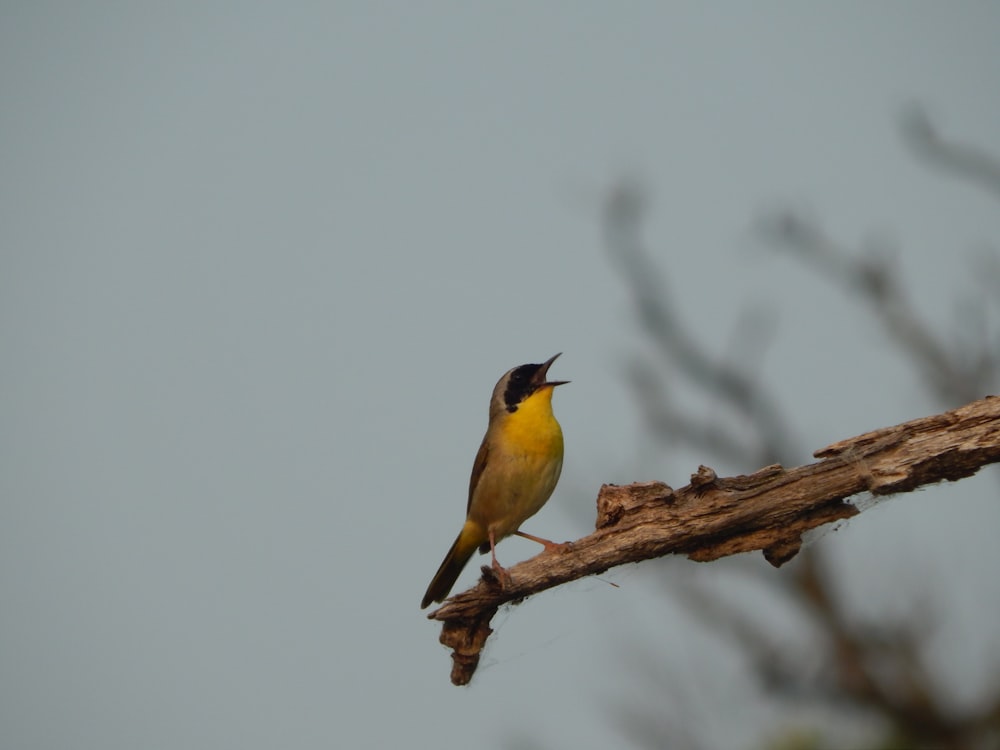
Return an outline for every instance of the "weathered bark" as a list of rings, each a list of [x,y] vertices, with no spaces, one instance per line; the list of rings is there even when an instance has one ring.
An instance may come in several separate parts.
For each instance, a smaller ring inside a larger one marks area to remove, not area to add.
[[[499,607],[563,583],[625,564],[672,554],[684,554],[697,562],[760,549],[770,563],[778,567],[798,554],[803,533],[825,524],[856,515],[861,511],[849,498],[864,492],[876,496],[908,492],[923,485],[970,476],[983,466],[1000,460],[1000,398],[991,396],[951,411],[856,436],[815,452],[818,462],[788,470],[775,464],[749,475],[718,479],[712,470],[701,466],[689,485],[676,491],[659,482],[602,486],[598,497],[596,532],[552,552],[546,552],[509,569],[510,578],[501,585],[490,568],[483,567],[483,578],[476,586],[449,599],[427,617],[443,622],[441,642],[453,650],[452,683],[466,685],[475,671],[481,651],[491,632],[489,623]]]

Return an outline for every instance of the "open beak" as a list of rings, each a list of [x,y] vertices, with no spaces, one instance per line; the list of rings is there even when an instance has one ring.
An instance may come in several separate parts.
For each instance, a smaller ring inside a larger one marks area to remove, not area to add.
[[[557,353],[541,365],[534,375],[532,379],[536,384],[536,387],[549,386],[553,387],[569,383],[571,381],[547,381],[546,379],[548,370],[556,359],[562,354]]]

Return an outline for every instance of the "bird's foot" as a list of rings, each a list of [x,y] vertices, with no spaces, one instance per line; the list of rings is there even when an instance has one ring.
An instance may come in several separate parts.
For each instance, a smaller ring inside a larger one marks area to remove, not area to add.
[[[519,531],[514,534],[541,544],[544,548],[544,553],[548,553],[568,550],[571,546],[573,542],[568,542],[558,543]]]
[[[481,565],[482,578],[490,585],[502,590],[510,586],[513,581],[508,571],[496,562],[491,566]]]

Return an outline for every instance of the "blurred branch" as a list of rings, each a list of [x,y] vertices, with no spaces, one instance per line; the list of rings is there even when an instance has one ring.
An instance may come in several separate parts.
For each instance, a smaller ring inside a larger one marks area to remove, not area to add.
[[[742,368],[709,355],[697,339],[686,334],[684,323],[672,304],[666,286],[646,252],[640,236],[645,214],[645,197],[639,185],[625,180],[613,190],[605,204],[604,226],[609,253],[630,289],[642,327],[669,364],[678,370],[680,378],[705,392],[715,403],[744,417],[755,429],[755,439],[742,448],[744,465],[752,466],[761,463],[792,463],[801,459],[791,440],[788,424],[776,400],[768,393]],[[695,420],[673,410],[663,413],[680,424],[691,425]],[[670,424],[660,434],[687,435]],[[716,440],[723,430],[716,428],[710,431]],[[736,450],[737,446],[729,442],[727,450]],[[647,369],[647,382],[653,371]]]
[[[917,156],[932,166],[979,184],[1000,197],[1000,160],[991,154],[974,146],[944,139],[933,124],[923,108],[914,105],[901,117],[901,130],[904,140]]]
[[[839,692],[851,696],[856,703],[868,707],[875,707],[881,714],[890,717],[894,726],[906,728],[916,736],[942,742],[959,734],[967,720],[950,718],[940,710],[927,688],[929,681],[921,672],[917,641],[904,628],[891,628],[891,638],[879,637],[872,633],[861,633],[845,620],[841,609],[830,595],[832,586],[821,578],[826,574],[818,568],[807,564],[801,574],[805,582],[804,588],[831,645],[835,663],[835,669],[844,690]],[[879,651],[886,653],[893,652],[891,659],[876,660]],[[888,663],[890,670],[883,669]]]
[[[643,416],[647,425],[654,433],[664,437],[682,435],[685,442],[692,448],[737,465],[744,464],[747,455],[763,454],[763,463],[772,461],[769,449],[758,450],[756,446],[737,439],[724,423],[716,421],[711,423],[675,408],[664,391],[662,377],[651,366],[642,362],[635,362],[628,369],[627,376],[639,401],[643,406]]]
[[[886,253],[873,253],[863,257],[855,256],[833,242],[810,220],[789,212],[769,218],[762,223],[761,232],[779,247],[792,251],[801,259],[815,266],[824,277],[830,277],[846,290],[862,297],[869,305],[888,336],[918,365],[917,370],[937,397],[945,404],[963,403],[989,392],[996,375],[996,354],[987,348],[959,357],[924,324],[899,279],[899,274]]]
[[[680,581],[670,588],[701,621],[736,643],[753,668],[753,673],[767,690],[784,695],[795,696],[802,692],[801,664],[798,658],[788,653],[788,644],[777,642],[771,629],[757,623],[748,609],[689,582]]]
[[[924,668],[920,653],[926,634],[919,628],[903,622],[875,627],[852,624],[844,615],[843,607],[833,598],[830,572],[812,564],[812,558],[806,558],[798,573],[817,622],[830,646],[831,669],[824,672],[832,677],[835,684],[820,685],[816,697],[827,701],[846,698],[859,710],[872,710],[889,719],[896,741],[892,746],[920,747],[961,748],[994,747],[987,737],[1000,733],[1000,700],[995,700],[967,713],[957,713],[944,709],[934,693],[935,677]]]
[[[1000,461],[1000,398],[989,397],[953,411],[878,430],[836,443],[813,454],[822,461],[787,470],[775,464],[751,475],[719,479],[712,470],[702,467],[689,485],[675,492],[665,484],[605,485],[598,496],[597,531],[555,552],[543,554],[510,568],[510,581],[501,585],[490,568],[483,566],[484,579],[475,587],[453,597],[427,617],[443,622],[441,642],[453,649],[452,683],[467,684],[475,671],[481,650],[492,631],[488,625],[499,607],[556,586],[624,564],[682,553],[697,562],[761,549],[770,563],[778,567],[799,553],[802,533],[827,523],[856,515],[860,510],[844,500],[864,491],[879,496],[911,491],[923,485],[970,476],[985,464]]]

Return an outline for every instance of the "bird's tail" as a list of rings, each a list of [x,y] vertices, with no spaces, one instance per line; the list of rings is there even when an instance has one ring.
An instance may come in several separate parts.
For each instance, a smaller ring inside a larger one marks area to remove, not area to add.
[[[479,525],[467,520],[462,530],[456,539],[431,582],[422,600],[421,609],[425,608],[432,602],[440,602],[445,599],[470,558],[477,548],[482,543],[484,535]]]

